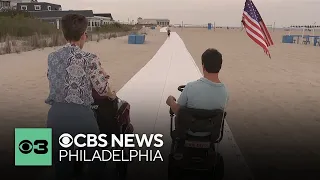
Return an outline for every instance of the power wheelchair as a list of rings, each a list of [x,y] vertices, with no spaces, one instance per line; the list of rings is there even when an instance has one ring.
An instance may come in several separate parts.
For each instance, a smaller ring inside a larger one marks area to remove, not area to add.
[[[214,110],[193,109],[185,107],[180,107],[178,115],[175,115],[170,108],[171,125],[170,126],[170,134],[172,141],[169,157],[168,166],[168,180],[179,179],[183,176],[187,177],[196,176],[196,179],[214,179],[219,180],[224,178],[224,161],[218,149],[220,143],[223,137],[224,123],[226,112],[220,109]],[[185,86],[178,86],[178,90],[182,92]],[[175,124],[175,129],[173,129],[173,124]]]

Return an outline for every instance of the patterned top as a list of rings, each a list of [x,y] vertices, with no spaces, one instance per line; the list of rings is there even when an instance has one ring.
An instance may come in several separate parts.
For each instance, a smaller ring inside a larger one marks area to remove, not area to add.
[[[67,44],[62,48],[56,51],[49,54],[48,59],[48,71],[47,75],[49,82],[49,87],[50,91],[49,96],[45,102],[51,105],[55,102],[68,103],[72,103],[89,106],[94,102],[92,95],[92,89],[96,90],[101,96],[107,96],[109,88],[108,84],[109,74],[108,76],[102,68],[101,64],[97,56],[91,53],[85,52],[75,45]]]

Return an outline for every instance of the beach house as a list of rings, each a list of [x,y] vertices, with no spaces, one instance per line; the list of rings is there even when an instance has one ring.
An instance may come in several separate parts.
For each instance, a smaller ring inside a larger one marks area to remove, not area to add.
[[[144,19],[140,17],[137,19],[137,23],[140,25],[149,26],[160,26],[164,27],[165,26],[169,26],[170,24],[170,20],[168,19]]]
[[[6,1],[10,1],[10,5],[11,9],[16,9],[17,3],[21,3],[26,2],[24,3],[33,2],[37,2],[37,0],[8,0]]]
[[[61,5],[55,4],[45,2],[41,2],[33,1],[31,2],[25,2],[17,3],[16,8],[17,10],[28,11],[57,11],[61,11],[62,9]]]
[[[5,9],[12,7],[10,6],[11,2],[8,0],[0,0],[0,11],[4,9]]]
[[[61,23],[61,19],[64,15],[72,13],[80,14],[84,16],[88,19],[89,23],[88,26],[88,30],[91,31],[96,27],[99,27],[103,25],[110,24],[114,22],[114,20],[111,14],[112,13],[104,13],[94,14],[92,10],[63,10],[61,5],[45,2],[39,2],[36,0],[13,0],[15,4],[10,4],[10,6],[17,10],[22,11],[26,11],[30,13],[34,18],[37,18],[43,21],[45,21],[54,25],[59,29],[60,29]]]

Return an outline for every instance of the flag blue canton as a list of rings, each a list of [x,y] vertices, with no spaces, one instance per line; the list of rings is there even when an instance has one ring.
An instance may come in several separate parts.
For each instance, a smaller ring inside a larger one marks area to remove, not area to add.
[[[258,22],[262,21],[261,15],[260,14],[255,6],[251,0],[246,0],[245,7],[244,6],[244,11],[247,12],[250,17]]]

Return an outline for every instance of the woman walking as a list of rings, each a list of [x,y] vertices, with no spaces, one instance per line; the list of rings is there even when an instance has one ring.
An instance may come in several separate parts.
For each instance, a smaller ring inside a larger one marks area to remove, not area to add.
[[[68,43],[63,47],[48,55],[48,75],[50,93],[46,101],[51,107],[48,113],[47,126],[52,128],[53,136],[53,162],[55,170],[55,179],[64,180],[68,180],[72,179],[74,171],[74,166],[73,162],[69,162],[69,158],[63,158],[59,161],[59,151],[62,147],[59,145],[59,136],[64,133],[69,133],[74,137],[77,133],[89,134],[99,134],[99,129],[93,112],[90,107],[93,102],[92,92],[93,88],[101,96],[107,96],[111,98],[115,98],[115,92],[110,90],[108,82],[109,77],[106,72],[102,69],[100,61],[96,55],[82,50],[87,38],[87,29],[88,21],[84,16],[76,14],[70,14],[63,17],[61,23],[64,36]],[[94,161],[87,164],[87,176],[91,179],[98,179],[105,166],[98,161]],[[93,152],[98,149],[92,148],[86,149],[86,157],[92,157]],[[70,148],[63,148],[65,150],[70,150],[75,153],[72,145]],[[74,162],[76,157],[72,157]]]

